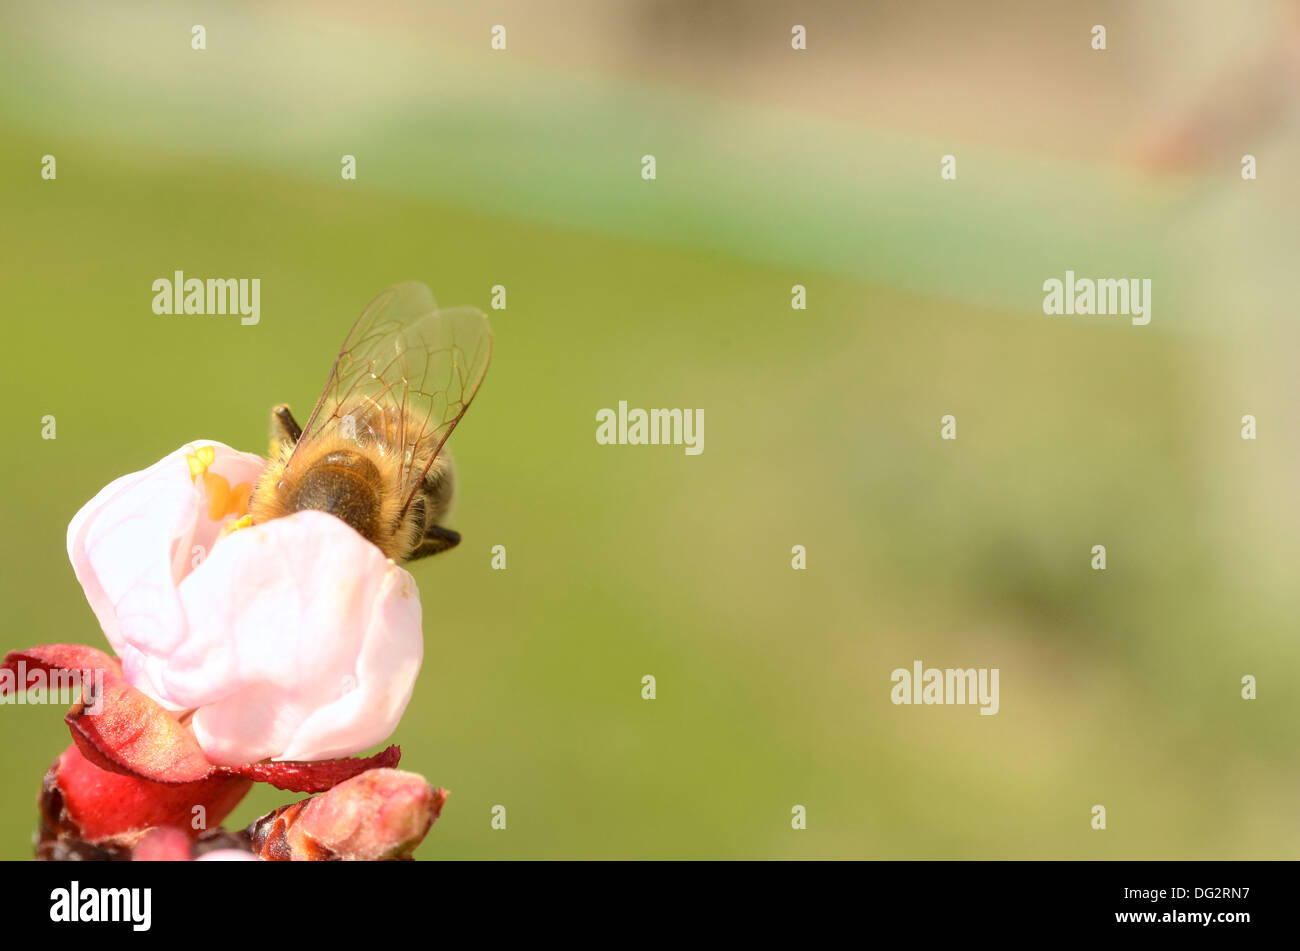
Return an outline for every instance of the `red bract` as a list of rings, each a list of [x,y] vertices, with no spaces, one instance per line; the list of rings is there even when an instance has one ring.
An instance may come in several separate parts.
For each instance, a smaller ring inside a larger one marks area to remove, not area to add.
[[[7,654],[0,668],[17,674],[20,662],[28,668],[48,673],[52,671],[80,672],[101,670],[119,677],[122,673],[121,663],[116,658],[97,649],[84,645],[55,644],[36,647],[23,651],[12,651]],[[26,684],[17,684],[15,688],[19,691],[26,689]],[[6,692],[0,684],[0,694]]]
[[[226,766],[212,767],[217,774],[241,776],[260,782],[264,782],[278,789],[296,792],[318,793],[329,790],[341,783],[372,769],[397,767],[401,757],[400,747],[393,745],[370,757],[360,758],[353,757],[311,762],[267,762],[234,767]]]
[[[236,807],[252,786],[252,780],[230,776],[218,776],[192,783],[163,784],[104,770],[89,762],[74,744],[64,751],[45,776],[41,797],[42,833],[37,855],[44,858],[68,858],[84,845],[106,852],[109,858],[131,849],[144,833],[155,826],[174,826],[185,830],[195,839],[204,828],[216,826]]]
[[[46,857],[70,857],[84,844],[112,853],[131,848],[148,829],[163,825],[187,830],[192,839],[223,821],[257,780],[292,792],[322,792],[371,768],[396,766],[401,750],[395,745],[372,757],[336,759],[313,762],[271,762],[218,767],[207,760],[189,728],[177,716],[122,680],[119,661],[93,648],[76,645],[48,645],[7,654],[0,669],[17,675],[20,670],[83,674],[82,695],[65,716],[74,740],[46,775],[41,802],[45,827],[39,851]],[[0,693],[27,688],[12,677],[0,680]]]
[[[84,689],[82,701],[74,704],[65,717],[75,743],[88,760],[103,769],[157,782],[176,783],[194,782],[213,775],[213,769],[192,735],[172,714],[117,676],[106,674],[103,679],[103,695],[95,697],[89,689]],[[97,715],[87,711],[99,701],[103,709]]]

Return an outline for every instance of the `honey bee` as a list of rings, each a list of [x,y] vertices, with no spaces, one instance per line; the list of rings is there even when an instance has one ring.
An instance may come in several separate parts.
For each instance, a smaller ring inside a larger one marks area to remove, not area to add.
[[[253,525],[310,508],[334,514],[399,563],[447,551],[459,543],[460,534],[443,526],[455,488],[454,467],[443,445],[465,413],[486,374],[491,354],[491,329],[485,314],[473,308],[439,310],[429,289],[422,283],[408,282],[386,289],[365,308],[346,338],[323,391],[304,427],[300,427],[286,404],[271,411],[272,456],[251,494],[248,511]]]

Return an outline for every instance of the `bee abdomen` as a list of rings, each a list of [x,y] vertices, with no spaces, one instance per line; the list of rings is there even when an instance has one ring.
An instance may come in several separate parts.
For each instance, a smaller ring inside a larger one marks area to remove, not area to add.
[[[338,450],[323,456],[304,473],[298,482],[296,497],[288,502],[294,511],[311,509],[323,511],[338,517],[372,542],[379,542],[381,476],[375,464],[360,453],[348,450]]]

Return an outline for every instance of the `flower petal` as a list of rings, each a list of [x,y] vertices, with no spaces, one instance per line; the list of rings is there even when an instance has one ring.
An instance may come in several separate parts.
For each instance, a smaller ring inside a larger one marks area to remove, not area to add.
[[[195,710],[192,725],[201,747],[214,763],[234,765],[267,759],[316,760],[348,755],[380,743],[392,733],[409,701],[423,656],[420,601],[413,578],[344,522],[323,512],[307,511],[235,532],[219,543],[202,567],[183,580],[177,590],[187,622],[188,636],[167,658],[155,681],[166,701]]]
[[[184,616],[174,588],[191,570],[200,552],[210,552],[231,512],[214,521],[211,517],[206,480],[193,478],[191,459],[203,454],[202,468],[232,485],[254,481],[265,464],[262,459],[207,440],[180,448],[146,470],[124,476],[109,484],[78,512],[68,528],[69,559],[112,648],[122,657],[129,681],[154,696],[146,658],[173,650],[185,638]]]

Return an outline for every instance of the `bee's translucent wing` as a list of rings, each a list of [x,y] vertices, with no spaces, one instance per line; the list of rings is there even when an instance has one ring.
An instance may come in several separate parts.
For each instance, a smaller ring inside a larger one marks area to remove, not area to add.
[[[406,282],[387,289],[367,306],[346,338],[325,387],[287,464],[290,469],[298,459],[311,457],[310,445],[322,440],[345,439],[384,455],[395,454],[400,458],[403,511],[422,482],[434,458],[467,409],[486,373],[491,353],[491,329],[486,315],[473,308],[438,309],[431,291],[421,282]]]

